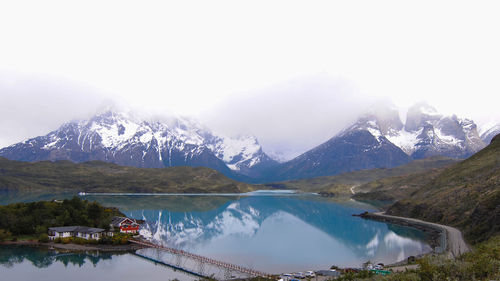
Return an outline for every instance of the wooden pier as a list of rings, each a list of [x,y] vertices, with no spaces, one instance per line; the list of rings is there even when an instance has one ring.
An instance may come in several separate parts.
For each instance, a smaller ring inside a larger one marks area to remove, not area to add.
[[[173,254],[182,256],[187,257],[196,261],[213,265],[227,270],[231,270],[257,277],[270,277],[271,275],[263,272],[244,267],[221,261],[188,252],[178,249],[156,244],[151,242],[142,240],[130,239],[130,242],[145,246],[151,248],[155,248],[161,250],[166,251]]]
[[[133,253],[133,255],[137,256],[144,259],[154,263],[157,264],[171,268],[185,273],[191,275],[202,278],[208,278],[211,276],[207,276],[188,269],[161,261],[155,259],[147,256],[136,253]]]

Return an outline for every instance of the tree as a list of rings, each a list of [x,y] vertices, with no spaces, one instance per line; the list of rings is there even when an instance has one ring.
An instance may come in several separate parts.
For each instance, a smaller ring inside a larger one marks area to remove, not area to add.
[[[0,241],[4,241],[9,238],[11,237],[11,233],[10,232],[3,229],[0,229]]]

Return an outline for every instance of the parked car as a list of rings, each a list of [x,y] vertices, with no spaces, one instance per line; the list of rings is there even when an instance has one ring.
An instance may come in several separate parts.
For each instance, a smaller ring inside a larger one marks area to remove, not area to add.
[[[296,272],[298,273],[294,273],[294,277],[296,278],[303,279],[305,278],[305,274],[302,272]]]
[[[316,275],[314,271],[308,271],[305,273],[305,277],[315,277]]]

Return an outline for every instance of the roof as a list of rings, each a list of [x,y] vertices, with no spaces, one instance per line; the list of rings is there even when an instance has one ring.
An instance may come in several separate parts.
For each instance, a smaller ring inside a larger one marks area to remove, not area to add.
[[[120,225],[123,221],[128,219],[129,220],[133,222],[134,223],[136,223],[137,222],[133,219],[132,219],[125,217],[120,217],[117,216],[113,217],[111,221],[111,225],[114,227],[119,227]]]
[[[90,234],[99,233],[105,231],[104,229],[98,228],[93,228],[85,226],[64,226],[62,227],[50,227],[49,230],[57,232],[77,232],[81,233]]]
[[[49,230],[57,232],[71,232],[75,231],[75,229],[79,226],[65,226],[61,227],[49,227]]]
[[[89,234],[98,233],[105,231],[105,229],[98,228],[94,228],[83,226],[79,226],[76,232]]]
[[[317,271],[316,272],[316,273],[321,275],[328,276],[339,276],[342,274],[338,271],[332,270],[319,270]]]

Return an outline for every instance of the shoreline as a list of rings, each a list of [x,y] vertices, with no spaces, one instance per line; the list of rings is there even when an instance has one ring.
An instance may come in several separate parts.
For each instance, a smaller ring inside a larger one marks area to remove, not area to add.
[[[5,246],[21,246],[44,247],[51,248],[60,250],[64,250],[72,252],[92,251],[113,252],[127,252],[147,248],[141,245],[137,245],[133,243],[128,244],[124,245],[115,245],[95,244],[97,245],[83,244],[84,245],[69,243],[67,244],[50,242],[44,243],[36,241],[5,241],[0,243],[0,247]]]
[[[385,212],[370,213],[366,212],[356,216],[358,216],[362,218],[394,224],[419,229],[429,236],[429,244],[433,249],[433,253],[438,254],[443,254],[450,258],[458,257],[458,256],[471,250],[470,246],[464,241],[461,231],[453,227],[425,221],[417,219],[390,215],[385,214]]]

